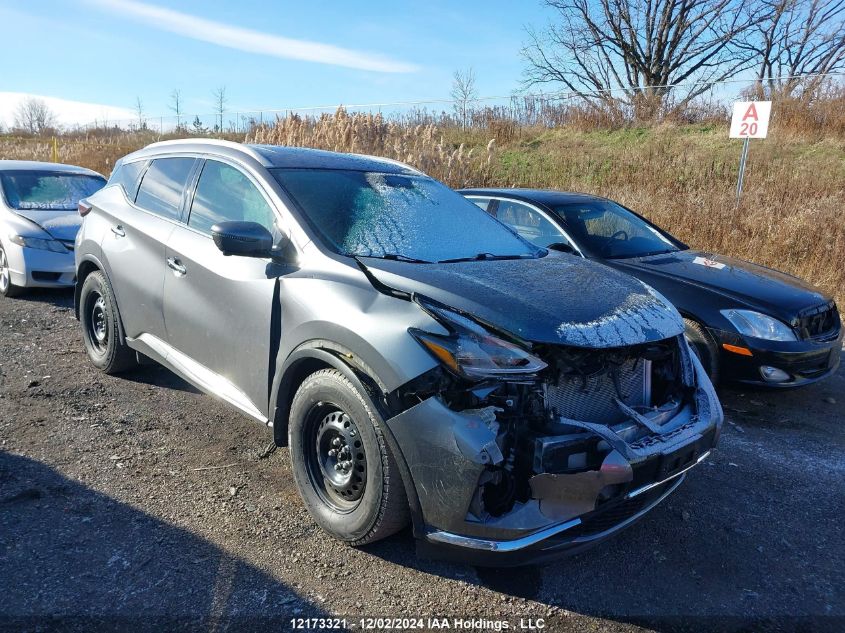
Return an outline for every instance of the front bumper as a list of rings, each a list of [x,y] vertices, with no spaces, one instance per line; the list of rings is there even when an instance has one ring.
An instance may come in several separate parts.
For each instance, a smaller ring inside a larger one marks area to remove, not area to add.
[[[690,466],[663,481],[647,485],[629,493],[619,500],[593,512],[514,540],[500,541],[467,537],[440,531],[430,532],[418,545],[418,552],[423,555],[436,558],[455,560],[475,565],[504,567],[543,563],[568,555],[573,555],[601,543],[636,522],[675,491],[685,479],[687,471],[705,460],[710,455],[708,450]]]
[[[724,380],[760,386],[779,388],[790,388],[802,386],[823,380],[836,372],[840,364],[845,333],[845,328],[841,328],[836,336],[823,341],[771,341],[746,337],[730,332],[713,329],[709,329],[721,351],[721,375]],[[761,367],[770,367],[778,369],[786,373],[788,378],[774,381],[765,379],[761,371]],[[750,356],[737,354],[726,350],[724,344],[747,348],[751,352]]]
[[[50,251],[10,245],[6,247],[12,283],[17,286],[31,288],[35,287],[54,288],[71,287],[75,284],[76,274],[74,255],[72,251],[61,253]]]
[[[608,442],[610,449],[600,469],[570,474],[533,476],[531,499],[516,504],[512,510],[500,516],[479,520],[468,511],[479,487],[479,479],[491,461],[491,444],[496,437],[478,418],[449,409],[438,397],[432,397],[386,421],[414,483],[421,517],[419,553],[440,558],[456,558],[479,565],[505,566],[541,562],[595,545],[636,521],[671,493],[681,483],[689,470],[704,460],[718,440],[723,415],[717,397],[696,359],[698,382],[693,403],[689,403],[656,432],[628,445],[605,426],[585,424],[586,428]],[[616,486],[613,498],[600,502],[598,494],[609,486]]]

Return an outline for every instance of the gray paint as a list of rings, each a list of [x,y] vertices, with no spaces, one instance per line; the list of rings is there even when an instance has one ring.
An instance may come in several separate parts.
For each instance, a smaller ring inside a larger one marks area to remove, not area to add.
[[[213,394],[263,423],[286,425],[283,380],[304,359],[330,356],[373,389],[374,401],[439,365],[408,332],[409,327],[447,335],[447,331],[412,300],[377,290],[355,260],[330,252],[317,241],[267,169],[279,165],[414,171],[393,161],[320,152],[192,140],[158,143],[125,157],[123,161],[180,156],[220,160],[237,167],[260,188],[295,250],[295,256],[287,261],[223,256],[209,237],[176,220],[163,219],[136,207],[121,187],[111,184],[88,199],[94,210],[86,217],[77,239],[77,266],[95,264],[106,272],[115,290],[129,345],[168,367],[199,388]],[[422,265],[366,259],[366,270],[389,288],[425,295],[525,340],[597,348],[640,343],[679,335],[683,328],[677,313],[652,289],[608,268],[553,253],[541,259]],[[385,421],[411,481],[406,483],[419,501],[419,524],[460,534],[508,539],[549,527],[561,519],[566,507],[587,507],[589,500],[574,503],[558,493],[542,507],[543,483],[538,481],[538,496],[501,517],[484,522],[465,520],[483,468],[502,461],[488,410],[455,412],[434,396]],[[674,420],[678,426],[695,415],[696,424],[684,438],[721,423],[721,410],[704,373],[684,345],[684,382],[696,388],[696,410]],[[178,259],[185,273],[166,267],[168,257]],[[572,485],[573,492],[585,497],[585,486]]]

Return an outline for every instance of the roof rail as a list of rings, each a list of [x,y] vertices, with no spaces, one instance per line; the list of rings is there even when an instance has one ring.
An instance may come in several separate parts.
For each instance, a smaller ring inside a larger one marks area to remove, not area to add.
[[[416,173],[422,175],[426,175],[422,171],[413,166],[398,160],[386,157],[372,155],[366,154],[354,154],[356,155],[382,162],[383,162],[408,169]]]
[[[150,149],[189,145],[206,145],[210,146],[223,147],[242,152],[248,155],[263,164],[268,163],[267,159],[254,149],[248,145],[221,139],[207,138],[190,138],[186,139],[179,139],[160,141],[152,143],[144,147],[144,149]]]

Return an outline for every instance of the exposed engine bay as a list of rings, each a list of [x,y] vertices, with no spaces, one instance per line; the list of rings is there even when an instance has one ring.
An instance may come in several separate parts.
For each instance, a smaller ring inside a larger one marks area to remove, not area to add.
[[[463,470],[474,484],[463,500],[464,524],[508,528],[530,528],[548,520],[562,521],[601,509],[604,505],[624,498],[634,489],[669,477],[690,465],[715,442],[715,437],[697,439],[692,427],[697,424],[696,387],[689,351],[681,336],[656,342],[601,350],[539,344],[531,350],[548,366],[530,379],[469,383],[441,370],[427,373],[402,394],[405,408],[414,400],[436,399],[456,416],[451,426],[460,452],[479,467]]]

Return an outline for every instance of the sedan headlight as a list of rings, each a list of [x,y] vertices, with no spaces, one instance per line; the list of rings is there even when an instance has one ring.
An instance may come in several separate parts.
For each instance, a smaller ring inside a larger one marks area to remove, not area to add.
[[[472,380],[495,378],[502,379],[531,375],[547,367],[546,363],[534,356],[522,347],[494,335],[474,321],[449,309],[420,302],[423,309],[450,331],[449,335],[434,334],[414,328],[408,330],[436,358],[454,372]]]
[[[15,244],[24,247],[61,253],[65,253],[69,250],[61,243],[56,240],[30,237],[18,235],[10,235],[10,241]]]
[[[750,310],[731,309],[720,311],[723,316],[728,319],[741,334],[756,338],[777,341],[796,341],[797,337],[792,329],[785,323],[773,317]]]

